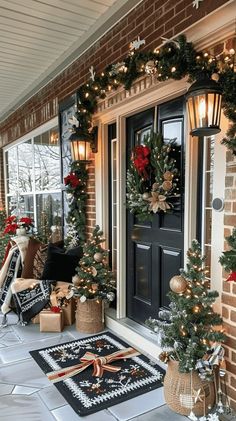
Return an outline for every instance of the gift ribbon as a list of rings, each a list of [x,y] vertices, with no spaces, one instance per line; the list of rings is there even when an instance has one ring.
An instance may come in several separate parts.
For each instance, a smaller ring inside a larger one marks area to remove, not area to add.
[[[114,366],[110,364],[111,362],[122,359],[131,358],[141,354],[139,352],[131,347],[129,348],[123,349],[106,356],[100,356],[96,354],[90,352],[86,352],[84,356],[80,359],[81,363],[68,367],[47,373],[48,379],[54,383],[67,379],[76,375],[83,371],[92,364],[93,366],[93,376],[99,377],[103,376],[104,371],[107,371],[115,373],[121,370],[121,367]]]

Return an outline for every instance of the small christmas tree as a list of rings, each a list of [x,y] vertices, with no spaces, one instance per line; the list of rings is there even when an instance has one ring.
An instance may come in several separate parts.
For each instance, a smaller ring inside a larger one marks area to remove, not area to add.
[[[109,269],[107,259],[108,251],[102,248],[101,244],[104,242],[103,233],[97,224],[94,230],[91,239],[83,246],[83,256],[79,262],[79,265],[77,269],[77,275],[73,277],[72,281],[74,285],[72,288],[75,297],[80,297],[80,301],[83,302],[88,299],[99,298],[99,297],[113,301],[115,297],[114,290],[115,292],[115,281],[112,273]]]
[[[212,305],[218,296],[218,291],[209,291],[209,282],[205,277],[208,271],[204,267],[204,262],[205,258],[201,256],[201,249],[199,243],[193,239],[192,246],[187,252],[188,260],[186,271],[181,271],[181,275],[173,277],[170,282],[170,291],[168,295],[171,301],[169,309],[164,309],[159,312],[159,317],[161,320],[150,319],[146,322],[155,332],[159,332],[161,340],[161,345],[164,351],[160,357],[163,361],[167,362],[169,358],[179,361],[179,370],[182,372],[188,372],[196,368],[196,363],[204,357],[211,348],[212,343],[224,341],[225,335],[220,331],[214,330],[214,326],[219,326],[222,322],[221,317],[213,311]]]
[[[231,236],[226,237],[226,241],[231,249],[232,250],[224,251],[222,256],[219,259],[219,261],[225,270],[225,271],[230,273],[229,278],[228,276],[227,281],[236,281],[236,228],[234,228]]]

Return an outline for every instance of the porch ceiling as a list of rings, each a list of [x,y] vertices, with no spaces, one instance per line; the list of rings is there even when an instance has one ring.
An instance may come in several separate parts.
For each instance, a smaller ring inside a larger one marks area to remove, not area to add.
[[[141,1],[138,0],[9,0],[0,0],[0,121],[5,118],[57,74],[73,61],[120,19]]]

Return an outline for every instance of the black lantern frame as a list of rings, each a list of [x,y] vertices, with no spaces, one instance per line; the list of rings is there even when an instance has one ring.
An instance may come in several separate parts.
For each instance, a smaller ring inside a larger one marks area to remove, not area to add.
[[[188,108],[189,120],[191,129],[190,134],[193,136],[200,136],[198,137],[215,135],[221,131],[220,127],[221,107],[222,94],[222,90],[218,83],[211,79],[207,78],[203,78],[193,83],[190,87],[188,91],[186,96]]]

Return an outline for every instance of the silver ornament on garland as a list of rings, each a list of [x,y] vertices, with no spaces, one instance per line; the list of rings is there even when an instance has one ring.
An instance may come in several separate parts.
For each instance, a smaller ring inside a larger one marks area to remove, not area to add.
[[[96,253],[95,253],[93,257],[95,261],[99,263],[102,262],[103,258],[103,254],[99,252],[98,252]]]
[[[144,192],[146,193],[143,193],[142,197],[144,200],[148,200],[150,196],[150,193],[148,192]]]
[[[115,294],[112,292],[108,292],[107,294],[107,298],[110,302],[114,301],[115,297]]]
[[[157,70],[155,64],[154,60],[150,60],[146,63],[145,68],[145,72],[150,75],[155,74]]]

